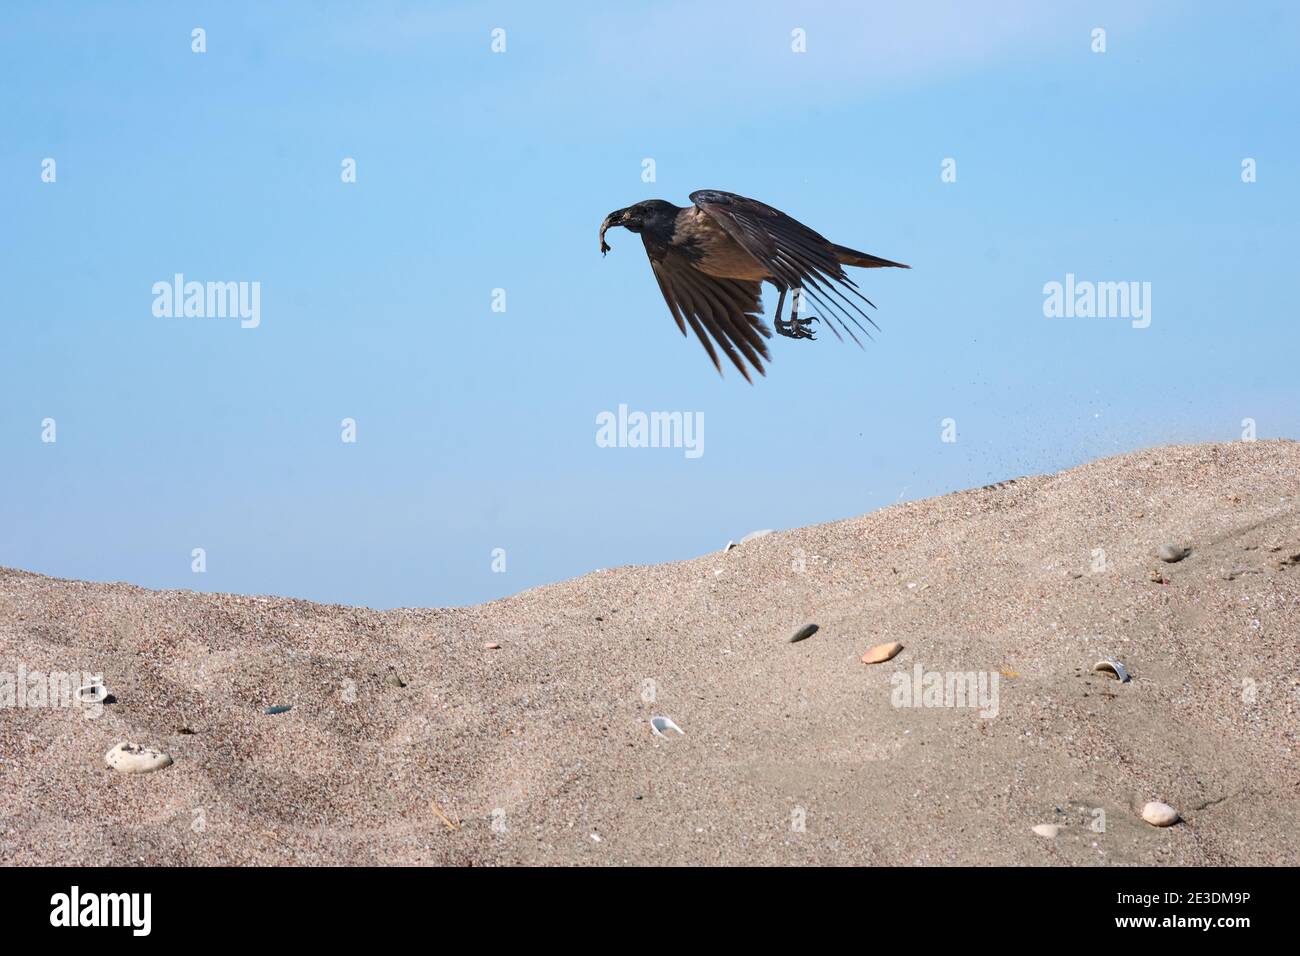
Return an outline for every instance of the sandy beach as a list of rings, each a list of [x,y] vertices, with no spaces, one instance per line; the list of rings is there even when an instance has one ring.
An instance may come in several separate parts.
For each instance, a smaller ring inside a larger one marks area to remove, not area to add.
[[[846,521],[776,532],[679,563],[605,570],[473,608],[377,611],[278,598],[150,590],[0,570],[0,673],[98,672],[113,700],[98,707],[41,705],[0,707],[0,860],[12,864],[860,864],[1197,865],[1300,864],[1300,443],[1260,441],[1147,449],[1061,472],[899,505]],[[138,776],[107,767],[105,753],[126,740],[170,754],[172,765]],[[1182,821],[1159,829],[1139,816],[1148,800],[1174,806]],[[973,677],[974,700],[916,690],[944,686]],[[904,646],[891,661],[863,664],[864,651],[890,641]],[[1092,666],[1113,657],[1132,675],[1126,684]],[[682,731],[652,732],[654,716],[669,717]],[[1176,562],[1158,557],[1165,544],[1191,551]],[[794,644],[787,638],[810,622],[817,633]],[[1045,823],[1062,827],[1054,838],[1032,832]]]

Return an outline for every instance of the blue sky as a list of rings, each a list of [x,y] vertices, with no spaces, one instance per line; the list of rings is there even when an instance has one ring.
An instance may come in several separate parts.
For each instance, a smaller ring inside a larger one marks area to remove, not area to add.
[[[966,4],[774,3],[479,4],[13,3],[0,12],[0,248],[8,307],[0,359],[0,564],[62,576],[392,607],[473,603],[604,567],[695,557],[757,528],[805,525],[1157,443],[1238,439],[1248,417],[1261,437],[1300,437],[1294,273],[1300,193],[1295,91],[1300,84],[1300,14],[1292,3]],[[719,378],[697,343],[678,335],[635,236],[614,230],[608,259],[597,252],[597,226],[608,211],[651,197],[683,204],[697,188],[730,189],[774,204],[835,240],[915,267],[857,273],[883,331],[864,351],[824,334],[814,343],[774,338],[767,379]],[[190,280],[260,282],[261,324],[154,316],[152,285],[180,273]],[[619,407],[704,414],[704,452],[596,446],[596,415]],[[1044,317],[1044,285],[1070,273],[1082,280],[1151,282],[1151,320]],[[343,158],[356,159],[357,182],[340,181]],[[341,441],[342,419],[357,421],[357,442]],[[1242,183],[1242,159],[1256,160],[1257,182]],[[191,51],[193,28],[206,30],[206,53]],[[491,52],[492,29],[505,29],[506,52]],[[192,572],[192,549],[205,549],[207,572]],[[942,419],[955,419],[957,441],[941,441]],[[1106,52],[1092,52],[1095,27],[1106,29]],[[807,52],[792,51],[792,30],[805,30]],[[657,182],[642,182],[643,159],[654,159]],[[496,288],[506,289],[506,312],[490,309]],[[956,182],[940,179],[946,158],[956,160]],[[506,572],[493,572],[494,548],[505,549]],[[44,159],[55,159],[56,181],[42,182]]]

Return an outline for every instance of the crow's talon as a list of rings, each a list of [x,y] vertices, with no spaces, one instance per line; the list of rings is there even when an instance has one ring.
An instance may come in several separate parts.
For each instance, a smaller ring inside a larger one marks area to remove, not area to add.
[[[775,320],[775,326],[778,334],[796,339],[816,340],[816,334],[807,327],[812,323],[821,321],[816,317],[810,317],[805,319],[792,318],[787,322],[783,322],[779,319]]]

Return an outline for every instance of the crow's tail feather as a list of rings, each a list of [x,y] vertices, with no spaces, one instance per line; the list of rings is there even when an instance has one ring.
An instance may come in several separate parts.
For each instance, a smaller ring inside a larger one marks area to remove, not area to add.
[[[838,261],[842,264],[865,268],[874,268],[893,267],[910,269],[909,265],[904,264],[854,250],[843,246],[832,244],[832,248]]]

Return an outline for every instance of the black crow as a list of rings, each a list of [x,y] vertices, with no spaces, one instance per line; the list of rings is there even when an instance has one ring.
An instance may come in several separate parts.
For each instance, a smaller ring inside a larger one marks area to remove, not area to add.
[[[722,372],[715,342],[749,382],[747,363],[764,375],[763,360],[771,361],[764,341],[772,332],[762,320],[761,283],[768,280],[779,292],[774,324],[779,334],[796,339],[816,338],[809,326],[819,318],[798,318],[799,292],[819,307],[832,331],[843,341],[835,322],[861,347],[845,318],[870,338],[852,312],[879,328],[849,295],[874,308],[843,270],[843,265],[871,268],[909,266],[837,245],[782,212],[759,201],[719,190],[699,190],[689,195],[694,205],[682,208],[662,200],[647,200],[609,214],[599,228],[602,255],[610,250],[604,239],[607,229],[620,226],[640,234],[658,284],[683,336],[688,323],[718,370]],[[787,290],[797,290],[789,320],[783,324],[781,314]]]

